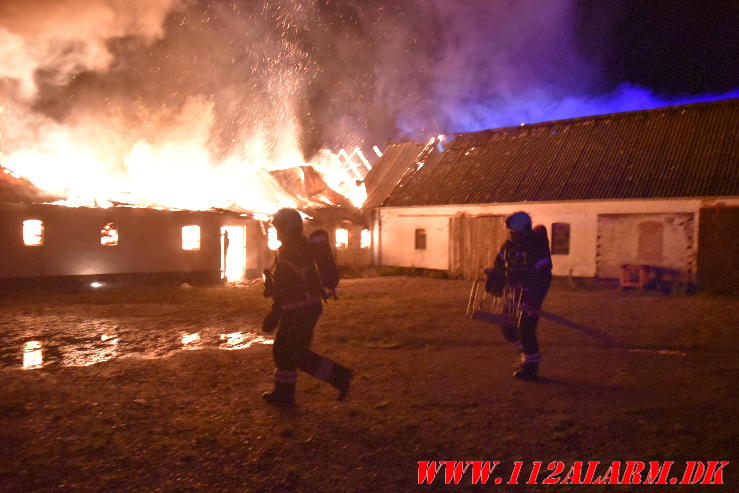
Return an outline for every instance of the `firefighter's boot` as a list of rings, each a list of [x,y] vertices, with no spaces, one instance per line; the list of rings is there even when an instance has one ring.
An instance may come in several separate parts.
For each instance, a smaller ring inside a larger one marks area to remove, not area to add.
[[[538,373],[538,363],[523,363],[513,374],[514,377],[523,380],[536,380]]]
[[[338,364],[335,365],[328,382],[339,391],[338,400],[343,401],[347,398],[350,392],[351,382],[354,373],[349,369]]]
[[[295,406],[296,371],[278,370],[275,375],[274,389],[270,392],[264,393],[262,397],[268,403],[274,406],[287,408]]]
[[[522,353],[521,356],[521,364],[518,370],[512,375],[516,378],[523,380],[533,380],[537,379],[540,357],[539,353],[530,354]]]

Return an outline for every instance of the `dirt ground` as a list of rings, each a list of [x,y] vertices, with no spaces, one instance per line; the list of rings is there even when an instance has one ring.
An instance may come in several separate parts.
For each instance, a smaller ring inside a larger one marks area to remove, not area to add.
[[[0,293],[0,491],[326,491],[462,491],[472,488],[468,477],[457,486],[417,485],[418,460],[500,460],[504,471],[519,459],[529,471],[531,461],[624,460],[731,461],[724,474],[728,486],[710,486],[707,491],[738,491],[738,465],[739,299],[702,296],[682,297],[576,288],[563,281],[554,286],[543,308],[617,339],[628,347],[610,348],[577,331],[543,320],[539,327],[542,356],[541,381],[532,384],[510,378],[518,356],[494,326],[464,318],[469,282],[415,277],[378,277],[342,281],[339,300],[328,303],[316,332],[313,348],[355,369],[356,375],[348,402],[338,403],[334,389],[303,374],[299,378],[296,410],[284,411],[268,407],[259,396],[271,387],[271,345],[255,335],[269,304],[258,285],[202,288],[159,287],[91,290],[72,293],[20,292]],[[591,491],[592,486],[557,486],[545,488],[560,491]],[[494,491],[532,491],[533,487],[486,486]],[[630,486],[604,486],[599,491],[631,491]],[[689,491],[678,486],[662,486],[660,491]]]

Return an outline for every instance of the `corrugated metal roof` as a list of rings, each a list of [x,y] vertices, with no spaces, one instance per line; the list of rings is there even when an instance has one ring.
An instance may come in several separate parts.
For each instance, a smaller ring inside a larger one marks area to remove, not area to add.
[[[5,168],[0,165],[0,203],[17,203],[28,204],[47,203],[57,201],[62,199],[62,197],[52,195],[38,188],[26,179],[15,175]]]
[[[412,174],[410,178],[372,205],[399,206],[605,199],[624,199],[739,195],[739,98],[721,101],[581,118],[458,134],[443,153]],[[394,168],[414,169],[414,160],[406,157],[404,163],[394,162]]]

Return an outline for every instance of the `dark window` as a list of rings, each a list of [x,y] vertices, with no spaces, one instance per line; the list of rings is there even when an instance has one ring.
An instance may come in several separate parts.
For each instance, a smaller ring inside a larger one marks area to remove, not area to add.
[[[566,255],[570,254],[570,223],[553,223],[552,225],[551,254]]]
[[[415,229],[415,249],[420,250],[426,250],[426,233],[425,229]]]

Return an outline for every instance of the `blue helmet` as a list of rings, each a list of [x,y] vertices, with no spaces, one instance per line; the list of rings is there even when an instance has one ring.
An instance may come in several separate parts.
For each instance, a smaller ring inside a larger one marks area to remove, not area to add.
[[[528,213],[521,211],[519,211],[514,213],[507,218],[505,222],[507,228],[516,231],[530,231],[532,227],[532,220]]]

